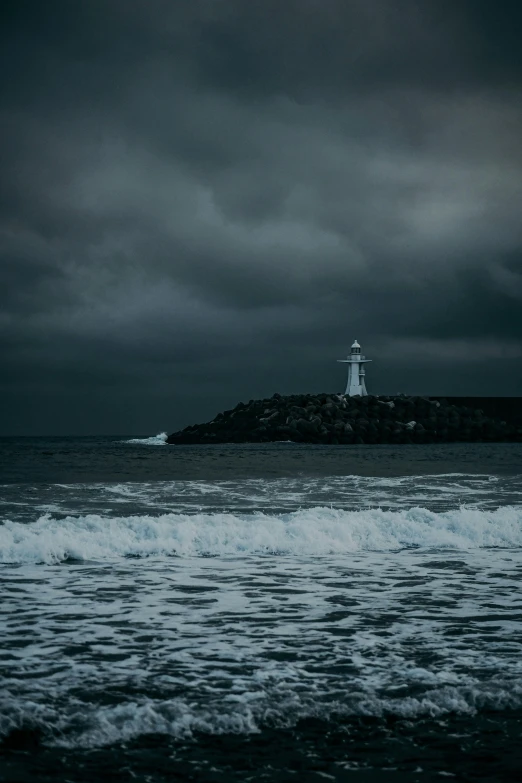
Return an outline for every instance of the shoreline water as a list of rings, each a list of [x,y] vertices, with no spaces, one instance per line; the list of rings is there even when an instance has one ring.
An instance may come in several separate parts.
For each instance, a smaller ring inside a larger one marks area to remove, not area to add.
[[[47,782],[53,779],[162,783],[167,780],[286,782],[290,780],[379,781],[483,780],[489,783],[516,780],[521,765],[522,659],[520,604],[522,560],[522,444],[455,444],[383,446],[308,446],[293,444],[167,447],[156,438],[120,438],[0,440],[0,461],[14,481],[0,485],[0,648],[0,779]]]
[[[60,483],[189,480],[226,480],[231,477],[239,478],[350,475],[375,476],[427,475],[457,473],[474,473],[480,465],[480,472],[503,475],[521,473],[522,443],[431,444],[317,445],[285,443],[251,444],[214,444],[167,446],[153,438],[127,438],[107,436],[75,438],[0,438],[0,483]]]

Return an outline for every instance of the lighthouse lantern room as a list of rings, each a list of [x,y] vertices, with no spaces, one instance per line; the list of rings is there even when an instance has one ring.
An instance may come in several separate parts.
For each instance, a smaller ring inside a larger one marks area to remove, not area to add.
[[[364,355],[361,355],[361,347],[356,339],[351,347],[351,353],[348,358],[336,361],[348,364],[348,376],[345,394],[349,396],[367,396],[367,392],[365,382],[365,372],[364,365],[372,360],[366,359]]]

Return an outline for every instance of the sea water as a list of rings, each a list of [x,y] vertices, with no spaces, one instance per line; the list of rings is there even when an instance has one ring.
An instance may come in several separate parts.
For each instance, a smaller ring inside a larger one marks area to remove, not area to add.
[[[167,446],[162,435],[151,438],[3,439],[0,448],[0,736],[0,780],[286,780],[519,780],[522,757],[522,444],[309,447],[283,443],[251,446]]]

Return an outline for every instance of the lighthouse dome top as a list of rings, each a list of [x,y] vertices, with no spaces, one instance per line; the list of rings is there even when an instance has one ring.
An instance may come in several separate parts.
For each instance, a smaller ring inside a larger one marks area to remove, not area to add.
[[[354,348],[359,348],[361,347],[357,340],[355,338],[354,342],[351,347]]]

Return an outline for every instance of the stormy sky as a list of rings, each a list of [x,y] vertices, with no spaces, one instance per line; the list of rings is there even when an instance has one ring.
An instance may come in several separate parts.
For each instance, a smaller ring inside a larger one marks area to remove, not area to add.
[[[356,337],[373,362],[366,372],[370,394],[517,395],[522,394],[522,4],[516,0],[193,0],[4,0],[1,13],[0,356],[0,434],[153,433],[206,419],[242,400],[278,393],[344,391],[346,367],[337,363]]]

